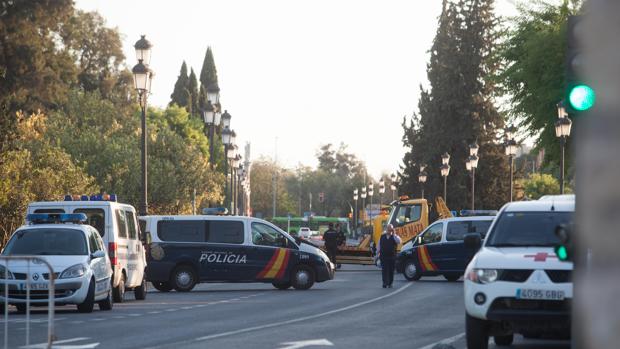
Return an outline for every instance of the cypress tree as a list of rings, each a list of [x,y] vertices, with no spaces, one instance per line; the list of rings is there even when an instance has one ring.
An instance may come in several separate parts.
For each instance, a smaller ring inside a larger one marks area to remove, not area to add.
[[[199,105],[206,105],[208,100],[206,92],[206,88],[212,84],[217,84],[218,82],[217,72],[214,60],[212,51],[210,47],[208,47],[203,62],[200,75],[201,91],[205,92],[200,92],[199,101]]]
[[[175,104],[179,106],[184,107],[189,111],[190,109],[190,103],[189,80],[187,70],[187,66],[184,60],[181,67],[180,73],[174,87],[174,89],[171,95],[171,100],[170,105]]]
[[[189,81],[188,88],[190,96],[190,114],[193,116],[199,116],[200,113],[199,108],[199,103],[198,84],[195,72],[192,67],[189,77]]]

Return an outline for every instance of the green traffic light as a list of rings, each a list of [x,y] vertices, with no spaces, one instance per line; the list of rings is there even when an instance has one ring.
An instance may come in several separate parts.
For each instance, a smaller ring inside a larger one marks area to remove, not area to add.
[[[566,261],[568,258],[568,254],[567,250],[565,246],[557,246],[555,250],[557,256],[560,261]]]
[[[594,90],[590,87],[586,85],[577,85],[570,90],[569,97],[569,101],[571,105],[575,110],[580,111],[584,111],[590,109],[594,104],[596,99],[596,95]]]

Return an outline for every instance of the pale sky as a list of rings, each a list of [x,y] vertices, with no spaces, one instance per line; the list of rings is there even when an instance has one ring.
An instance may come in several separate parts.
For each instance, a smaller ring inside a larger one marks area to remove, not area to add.
[[[231,127],[237,132],[239,146],[251,141],[253,159],[263,155],[274,157],[277,137],[277,159],[282,166],[293,167],[300,163],[314,167],[317,163],[315,154],[322,143],[347,144],[350,151],[366,162],[370,174],[376,178],[383,172],[390,173],[398,169],[405,151],[402,145],[402,118],[417,109],[420,84],[427,84],[426,67],[429,49],[436,31],[442,0],[252,0],[166,1],[76,0],[76,7],[89,11],[96,10],[106,19],[108,26],[119,27],[129,68],[136,64],[133,45],[143,33],[153,45],[151,67],[156,73],[149,104],[164,107],[168,103],[183,60],[199,75],[207,45],[212,47],[218,72],[222,106],[232,115]],[[499,14],[514,14],[513,1],[503,0],[497,4]]]

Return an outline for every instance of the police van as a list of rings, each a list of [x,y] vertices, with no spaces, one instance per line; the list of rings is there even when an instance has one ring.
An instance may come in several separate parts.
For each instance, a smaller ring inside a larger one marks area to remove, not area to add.
[[[136,212],[133,206],[117,202],[116,195],[103,194],[90,196],[84,195],[66,195],[63,201],[35,202],[29,204],[27,214],[44,213],[52,214],[73,213],[84,213],[88,218],[87,223],[97,229],[105,244],[113,270],[113,276],[112,281],[114,302],[123,302],[126,289],[133,289],[136,300],[142,300],[146,298],[147,289],[145,277],[146,257],[138,224]]]
[[[164,292],[174,289],[181,292],[191,291],[198,282],[259,282],[272,283],[277,289],[286,289],[292,286],[296,289],[309,289],[316,282],[323,282],[334,278],[334,266],[324,252],[313,246],[294,239],[274,225],[263,220],[250,217],[205,215],[183,216],[145,216],[140,218],[150,240],[148,255],[147,278],[157,290]]]

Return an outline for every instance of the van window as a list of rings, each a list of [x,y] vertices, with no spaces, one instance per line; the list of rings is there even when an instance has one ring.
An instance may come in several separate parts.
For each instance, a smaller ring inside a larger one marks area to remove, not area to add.
[[[208,225],[207,242],[218,243],[241,244],[244,242],[244,227],[243,222],[239,221],[215,221],[208,221]]]
[[[118,231],[119,237],[122,238],[127,238],[127,225],[126,218],[122,211],[121,210],[117,210],[115,211],[116,215],[116,223]]]
[[[475,221],[457,221],[449,222],[448,225],[446,239],[448,241],[463,241],[466,234],[471,233],[479,233],[483,239],[492,221],[490,220],[477,220]]]
[[[64,209],[52,208],[43,208],[41,209],[37,209],[33,212],[36,213],[65,213]]]
[[[205,242],[205,233],[206,222],[203,220],[180,220],[178,221],[159,221],[157,225],[157,234],[160,240],[164,241],[181,242]]]
[[[443,231],[443,223],[436,223],[428,228],[426,232],[422,235],[422,243],[425,244],[440,242],[441,240],[442,235]]]
[[[90,231],[88,234],[90,248],[90,252],[91,254],[99,250],[100,250],[100,248],[98,240],[95,232],[94,231]]]
[[[126,217],[129,234],[129,238],[134,240],[137,239],[137,234],[135,218],[133,212],[129,211],[124,211]]]
[[[96,229],[102,238],[105,234],[105,212],[103,209],[95,208],[78,208],[73,211],[73,213],[85,213],[88,219],[87,223]]]
[[[278,231],[271,227],[265,224],[253,222],[251,226],[252,230],[252,241],[254,245],[266,246],[281,247],[287,247],[290,241],[282,234]]]

